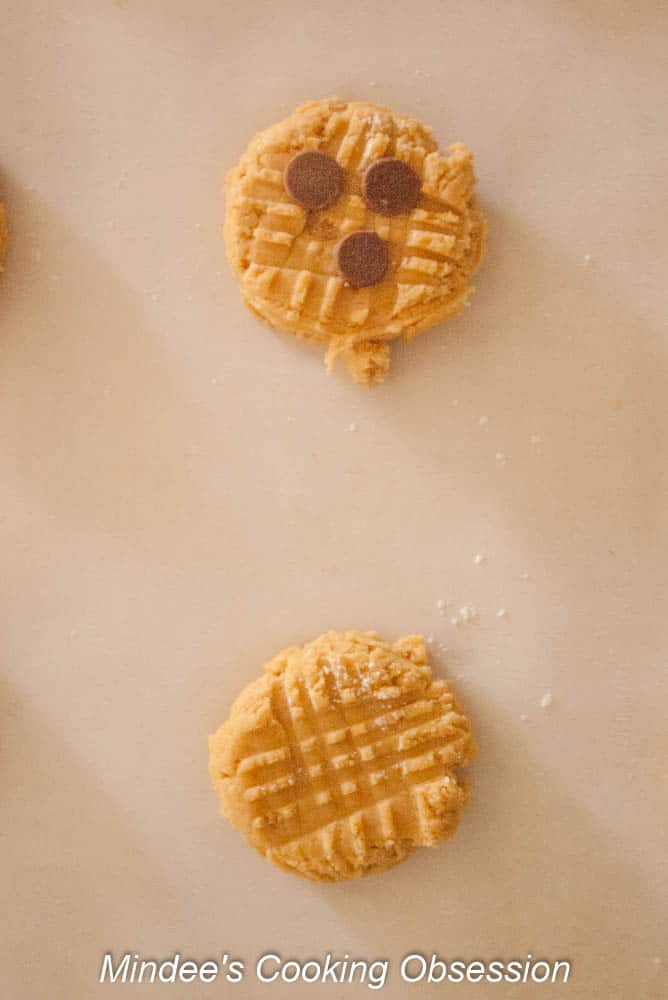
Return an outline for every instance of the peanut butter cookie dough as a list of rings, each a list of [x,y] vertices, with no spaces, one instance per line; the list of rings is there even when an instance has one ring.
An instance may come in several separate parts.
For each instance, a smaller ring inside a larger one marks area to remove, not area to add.
[[[305,104],[283,121],[256,135],[238,165],[228,172],[225,235],[228,256],[248,307],[271,325],[299,337],[328,345],[326,360],[329,368],[340,355],[357,383],[382,381],[390,366],[389,341],[402,335],[406,340],[458,313],[473,290],[469,281],[483,254],[485,225],[475,197],[472,153],[459,142],[442,155],[427,125],[377,105],[331,99]]]
[[[284,870],[318,881],[336,881],[382,871],[405,859],[418,846],[432,846],[454,833],[467,796],[455,770],[472,759],[475,748],[470,726],[446,680],[433,678],[423,640],[414,634],[389,645],[372,632],[328,632],[311,642],[285,650],[266,665],[262,676],[243,691],[232,707],[229,718],[209,740],[211,778],[220,799],[222,813],[258,851]]]
[[[0,274],[4,269],[4,263],[6,256],[9,239],[9,234],[4,205],[0,201]]]

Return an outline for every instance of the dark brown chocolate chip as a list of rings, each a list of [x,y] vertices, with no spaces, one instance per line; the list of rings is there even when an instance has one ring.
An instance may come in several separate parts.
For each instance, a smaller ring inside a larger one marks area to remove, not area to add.
[[[357,231],[347,235],[337,246],[337,262],[340,272],[346,281],[354,288],[359,288],[374,285],[380,282],[386,273],[389,263],[388,244],[373,231]]]
[[[294,156],[287,165],[284,176],[285,187],[292,198],[306,210],[318,210],[330,206],[339,198],[343,191],[345,178],[342,168],[334,158],[317,151],[305,151]]]
[[[421,187],[421,179],[410,166],[402,160],[386,157],[373,162],[367,169],[363,178],[363,195],[368,208],[377,213],[387,216],[394,216],[408,212],[415,208],[419,200]]]

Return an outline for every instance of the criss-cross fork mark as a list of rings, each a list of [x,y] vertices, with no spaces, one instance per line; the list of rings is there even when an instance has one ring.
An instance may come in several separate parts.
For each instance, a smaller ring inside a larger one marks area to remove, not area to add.
[[[381,831],[384,838],[396,839],[401,837],[401,827],[420,825],[420,810],[414,794],[416,787],[443,777],[461,761],[461,741],[469,736],[463,720],[453,709],[452,699],[427,699],[411,694],[388,705],[371,708],[368,703],[352,710],[343,703],[336,679],[324,673],[327,696],[326,708],[315,707],[313,695],[303,677],[293,678],[288,691],[283,680],[275,686],[271,707],[286,736],[287,745],[246,758],[238,770],[250,779],[244,795],[255,807],[254,825],[265,833],[276,847],[318,832],[334,823],[348,824],[350,837],[362,850],[364,839],[359,818],[363,813],[367,822]],[[393,815],[392,801],[402,797],[401,817]],[[354,722],[351,716],[362,712],[364,717]]]

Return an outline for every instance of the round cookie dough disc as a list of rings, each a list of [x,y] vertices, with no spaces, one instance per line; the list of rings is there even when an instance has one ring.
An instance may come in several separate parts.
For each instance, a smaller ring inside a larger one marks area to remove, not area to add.
[[[227,177],[225,235],[228,256],[249,309],[274,327],[325,345],[328,368],[341,356],[356,381],[363,383],[382,381],[390,367],[389,341],[400,336],[407,339],[457,314],[472,292],[471,278],[483,254],[485,225],[476,200],[472,153],[459,142],[441,154],[428,126],[378,105],[329,99],[305,104],[283,121],[258,134]],[[388,245],[388,266],[383,278],[374,284],[354,287],[339,274],[337,247],[350,233],[372,231]],[[326,181],[326,207],[315,209],[303,177],[301,187],[288,177],[305,155],[320,154],[338,164],[344,180],[339,195],[334,181]]]
[[[210,739],[210,773],[225,816],[261,854],[287,871],[318,881],[336,881],[381,871],[405,859],[417,846],[431,846],[453,834],[467,797],[456,770],[470,761],[475,751],[471,728],[446,680],[433,678],[422,637],[410,635],[390,645],[373,633],[330,632],[305,645],[288,648],[266,665],[263,675],[244,690],[233,705],[228,719]]]

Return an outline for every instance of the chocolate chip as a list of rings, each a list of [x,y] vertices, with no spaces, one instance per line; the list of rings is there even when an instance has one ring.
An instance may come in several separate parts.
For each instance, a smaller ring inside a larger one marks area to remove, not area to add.
[[[316,210],[326,208],[335,202],[343,192],[345,176],[342,168],[334,158],[317,151],[307,151],[297,154],[290,160],[285,170],[284,179],[285,186],[289,194],[299,205],[308,210]]]
[[[392,216],[408,212],[415,208],[419,200],[421,187],[421,179],[410,166],[402,160],[386,157],[373,162],[367,169],[363,178],[363,195],[368,208],[377,213],[387,216]]]
[[[373,231],[356,231],[346,236],[337,246],[337,262],[340,272],[346,281],[354,288],[359,288],[374,285],[380,282],[386,273],[389,263],[388,244]]]

